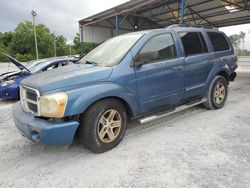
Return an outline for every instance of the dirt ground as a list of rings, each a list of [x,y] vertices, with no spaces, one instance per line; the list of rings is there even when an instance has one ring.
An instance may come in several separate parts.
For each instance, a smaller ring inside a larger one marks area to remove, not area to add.
[[[69,146],[45,146],[32,143],[18,133],[12,120],[11,109],[13,102],[0,101],[0,187],[18,187],[22,188],[47,187],[136,187],[186,187],[190,188],[201,187],[250,187],[250,182],[250,71],[239,70],[237,80],[231,84],[227,104],[222,110],[210,111],[198,106],[174,115],[142,125],[135,121],[129,123],[129,127],[125,137],[120,145],[111,151],[101,154],[93,154],[81,146],[76,144]]]

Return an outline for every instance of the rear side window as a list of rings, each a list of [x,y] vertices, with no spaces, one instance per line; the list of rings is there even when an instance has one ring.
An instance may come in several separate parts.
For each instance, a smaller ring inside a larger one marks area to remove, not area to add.
[[[141,62],[145,63],[145,64],[163,60],[171,59],[177,57],[176,53],[176,49],[175,44],[173,40],[173,38],[171,34],[167,33],[168,34],[163,34],[152,37],[142,48],[139,53],[136,60],[137,62]]]
[[[222,51],[229,50],[230,48],[230,47],[227,40],[226,40],[225,36],[221,33],[211,32],[209,32],[207,33],[212,43],[214,50],[215,51]]]
[[[179,34],[181,38],[182,42],[185,52],[186,56],[188,56],[205,53],[209,51],[208,50],[206,43],[202,34],[203,33],[197,32],[180,32]]]

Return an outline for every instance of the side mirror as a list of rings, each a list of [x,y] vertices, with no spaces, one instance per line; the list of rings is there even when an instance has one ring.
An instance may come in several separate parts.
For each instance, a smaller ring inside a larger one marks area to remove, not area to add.
[[[140,67],[143,65],[155,60],[158,59],[159,55],[159,52],[152,51],[148,51],[146,52],[140,52],[137,57],[135,63],[135,67],[139,68]]]
[[[140,68],[144,63],[145,65],[145,63],[141,61],[138,61],[134,63],[134,64],[136,68]]]

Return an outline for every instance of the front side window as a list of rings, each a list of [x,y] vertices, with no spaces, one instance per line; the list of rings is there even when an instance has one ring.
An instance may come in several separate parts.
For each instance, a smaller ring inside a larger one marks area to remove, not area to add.
[[[169,34],[163,34],[152,37],[142,48],[139,53],[136,60],[138,62],[142,62],[145,64],[154,62],[159,61],[170,59],[177,57],[175,43],[174,43],[172,35],[168,33]]]
[[[202,33],[198,32],[180,32],[179,35],[180,35],[183,46],[184,47],[185,55],[188,56],[205,53],[208,52],[207,46],[203,36]]]
[[[207,33],[212,43],[214,50],[215,51],[225,51],[230,49],[230,47],[225,37],[222,33],[213,32],[209,32]]]

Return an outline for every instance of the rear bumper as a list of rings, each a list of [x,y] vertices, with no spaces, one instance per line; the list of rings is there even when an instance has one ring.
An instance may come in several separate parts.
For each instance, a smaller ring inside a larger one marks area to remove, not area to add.
[[[36,118],[31,114],[24,111],[23,110],[21,106],[20,102],[19,102],[14,105],[13,106],[13,118],[16,126],[19,132],[24,136],[30,140],[34,142],[48,145],[53,144],[71,144],[73,141],[75,133],[79,125],[80,124],[76,121],[61,121],[59,122],[43,120],[38,118]]]

